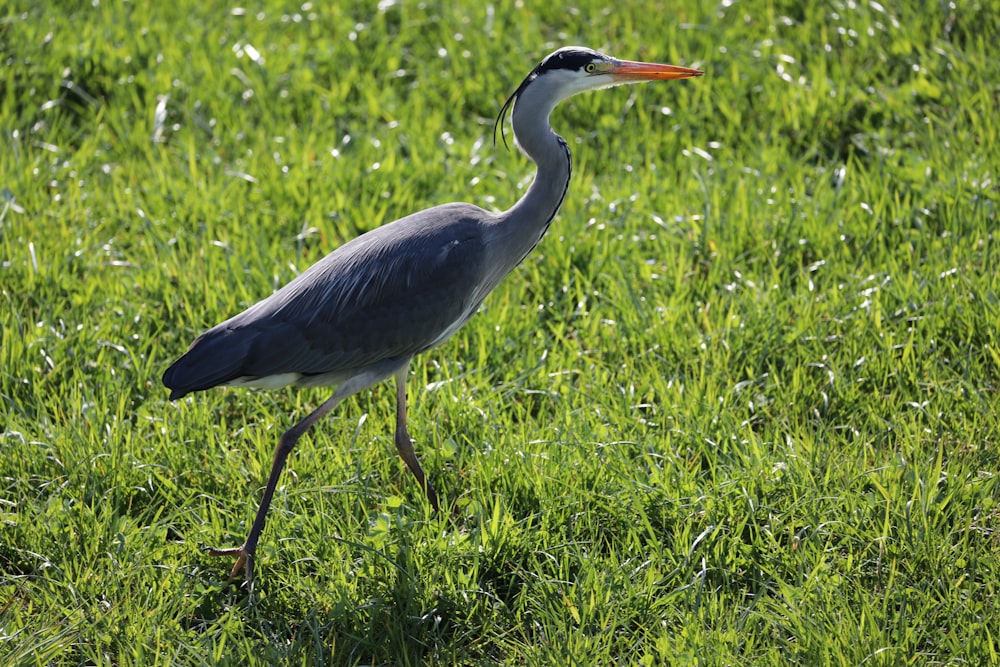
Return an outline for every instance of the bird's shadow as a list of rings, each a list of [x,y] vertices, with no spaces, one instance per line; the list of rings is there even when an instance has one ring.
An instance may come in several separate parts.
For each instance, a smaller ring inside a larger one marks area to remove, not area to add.
[[[420,664],[443,649],[451,654],[458,645],[464,653],[459,662],[485,660],[495,651],[471,635],[490,617],[503,612],[508,607],[473,584],[472,590],[457,589],[434,579],[440,572],[425,577],[423,571],[437,569],[427,561],[428,554],[402,537],[383,547],[375,547],[363,541],[329,537],[335,549],[321,547],[318,554],[289,563],[273,554],[258,562],[254,581],[227,579],[225,565],[215,570],[217,577],[201,571],[200,600],[189,620],[189,628],[212,634],[214,627],[230,623],[235,617],[247,635],[266,638],[265,657],[284,662],[290,658],[307,656],[311,664]],[[333,551],[352,554],[349,559],[332,562],[325,556]],[[337,575],[334,568],[349,568],[348,578],[354,585],[344,585],[343,569]]]

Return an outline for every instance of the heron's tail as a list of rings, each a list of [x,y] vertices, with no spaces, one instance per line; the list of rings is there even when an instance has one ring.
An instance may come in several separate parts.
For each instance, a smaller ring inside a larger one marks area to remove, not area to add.
[[[207,332],[194,341],[188,351],[168,368],[164,373],[162,379],[164,385],[171,390],[169,400],[176,400],[190,393],[204,390],[227,383],[244,375],[242,368],[246,357],[248,341],[239,331],[215,328]]]

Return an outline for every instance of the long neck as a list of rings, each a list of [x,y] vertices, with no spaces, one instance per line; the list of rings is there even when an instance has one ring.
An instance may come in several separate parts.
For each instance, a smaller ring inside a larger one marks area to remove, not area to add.
[[[529,85],[515,103],[511,116],[514,133],[518,144],[525,154],[535,162],[537,171],[534,179],[524,196],[513,206],[500,216],[506,256],[513,261],[508,271],[521,262],[540,241],[559,209],[566,193],[571,178],[571,156],[566,142],[551,129],[548,118],[556,102],[536,94]]]

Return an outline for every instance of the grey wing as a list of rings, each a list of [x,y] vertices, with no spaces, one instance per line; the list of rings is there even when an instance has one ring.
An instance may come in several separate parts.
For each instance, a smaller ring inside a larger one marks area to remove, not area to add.
[[[348,373],[389,358],[407,359],[444,341],[472,315],[490,290],[482,290],[486,256],[481,223],[486,213],[474,207],[453,205],[425,211],[367,233],[342,246],[270,297],[203,334],[163,377],[174,397],[246,377],[257,378],[292,373],[306,376]]]

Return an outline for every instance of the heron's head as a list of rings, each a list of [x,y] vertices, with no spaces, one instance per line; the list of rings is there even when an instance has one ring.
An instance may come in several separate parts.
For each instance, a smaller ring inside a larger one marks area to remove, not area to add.
[[[502,128],[503,116],[516,102],[529,99],[545,115],[560,102],[578,93],[619,85],[659,80],[668,80],[702,76],[703,72],[699,70],[671,65],[620,60],[588,48],[579,46],[562,47],[547,56],[536,66],[504,104],[498,117],[496,125]]]

